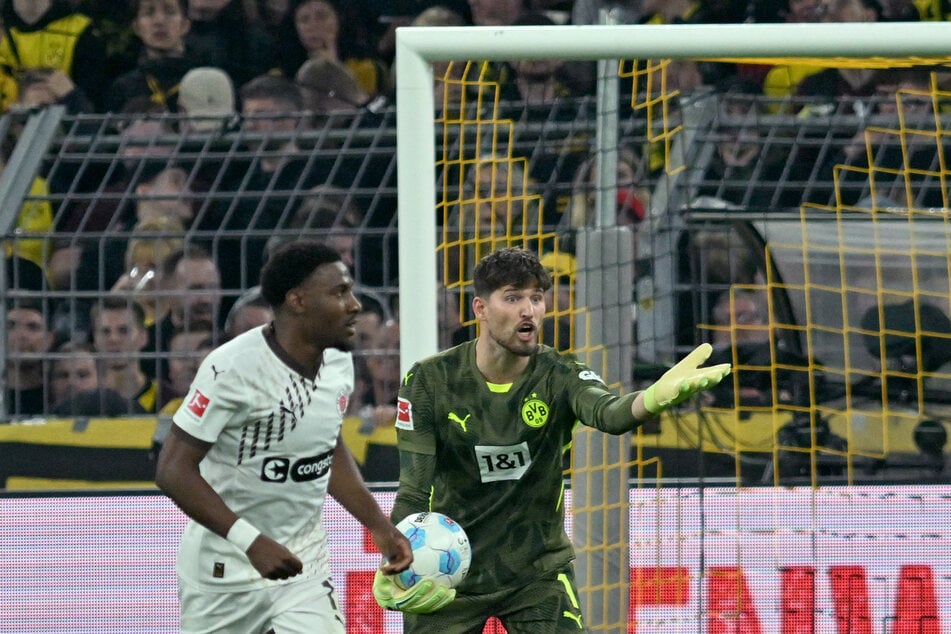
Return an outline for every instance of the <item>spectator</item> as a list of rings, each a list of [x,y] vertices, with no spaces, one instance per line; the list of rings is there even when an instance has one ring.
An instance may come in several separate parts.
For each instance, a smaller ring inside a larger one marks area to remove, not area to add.
[[[272,308],[264,299],[261,294],[260,286],[254,286],[243,293],[233,304],[226,317],[224,327],[224,336],[227,341],[255,327],[270,323],[274,316]]]
[[[163,292],[167,294],[168,312],[161,322],[157,324],[159,330],[157,342],[159,351],[168,350],[172,335],[179,331],[207,330],[214,333],[219,331],[219,314],[221,303],[221,274],[216,262],[207,251],[197,245],[187,245],[185,249],[172,254],[164,260],[161,281]]]
[[[353,354],[355,383],[353,395],[348,405],[348,416],[364,417],[363,431],[367,434],[372,426],[370,415],[372,408],[368,401],[372,382],[367,365],[367,359],[374,343],[379,337],[378,333],[389,320],[388,313],[376,296],[355,291],[355,295],[360,302],[361,308],[354,319],[355,334],[353,338],[354,350]]]
[[[89,16],[74,12],[66,0],[10,0],[3,4],[0,16],[4,29],[4,36],[0,43],[0,66],[15,74],[27,69],[48,68],[53,61],[57,64],[51,68],[63,71],[87,97],[95,102],[103,93],[107,79],[105,75],[105,47]],[[11,94],[3,95],[2,109],[6,110],[17,98],[15,88]]]
[[[243,0],[188,0],[188,16],[191,21],[191,28],[185,41],[207,65],[220,68],[226,72],[236,86],[241,86],[255,77],[268,73],[276,67],[275,43],[261,22],[254,3]]]
[[[312,127],[310,120],[304,113],[303,97],[298,86],[287,78],[265,75],[242,86],[240,93],[242,112],[242,132],[248,136],[248,151],[254,158],[249,162],[237,161],[222,178],[222,191],[234,193],[222,199],[210,216],[202,221],[200,229],[220,231],[215,247],[217,259],[223,274],[223,288],[228,290],[245,289],[257,284],[264,257],[266,243],[272,232],[290,217],[300,192],[326,182],[330,171],[332,156],[326,159],[315,152],[305,152],[298,143],[299,133]]]
[[[645,218],[650,206],[650,192],[644,184],[646,177],[646,167],[640,155],[631,148],[621,147],[617,151],[615,184],[617,191],[616,198],[616,223],[620,226],[628,226],[634,229]],[[591,226],[596,223],[596,199],[599,189],[598,156],[592,155],[578,167],[573,180],[570,200],[567,205],[568,211],[559,223],[564,227],[576,227]],[[553,224],[551,220],[546,218],[546,224]]]
[[[524,0],[469,0],[473,26],[506,26],[513,25],[526,10]]]
[[[148,331],[148,349],[159,354],[156,363],[146,365],[147,372],[163,381],[168,381],[168,366],[163,361],[163,353],[167,353],[173,336],[180,331],[211,331],[217,341],[221,330],[219,321],[222,299],[221,274],[217,264],[206,249],[196,244],[187,243],[182,249],[172,253],[163,261],[158,279],[160,298],[156,314],[161,316]]]
[[[221,69],[212,67],[197,67],[188,71],[181,80],[179,95],[179,111],[188,117],[182,123],[183,131],[208,132],[219,131],[231,123],[236,115],[234,87],[226,72]]]
[[[328,114],[340,111],[351,111],[364,107],[372,98],[347,69],[341,64],[328,58],[320,57],[307,60],[296,73],[296,82],[303,90],[304,102],[307,109],[319,114]]]
[[[182,231],[192,222],[194,195],[189,186],[189,176],[183,168],[160,159],[142,164],[128,179],[109,188],[110,193],[102,196],[102,202],[94,201],[81,222],[102,227],[103,235],[85,237],[81,229],[69,243],[59,244],[51,259],[51,277],[56,288],[65,289],[102,291],[113,287],[128,270],[125,257],[131,233],[143,223],[158,223],[156,230]],[[89,228],[90,233],[97,230]]]
[[[388,84],[385,65],[368,51],[366,34],[362,28],[363,18],[359,11],[359,6],[351,3],[338,3],[331,0],[293,0],[285,24],[282,40],[282,71],[288,77],[294,77],[307,59],[326,58],[345,66],[367,94],[375,95],[384,91]]]
[[[825,67],[812,64],[781,64],[763,68],[758,72],[753,68],[747,68],[744,74],[750,78],[756,77],[761,80],[764,95],[774,99],[787,99],[796,93],[799,83],[807,77],[825,69]],[[826,13],[826,0],[788,0],[784,9],[780,11],[777,17],[786,23],[813,23],[822,21]],[[778,112],[789,111],[789,103],[773,103],[769,107],[770,112]],[[764,16],[760,21],[768,21],[768,17]]]
[[[100,386],[97,362],[93,347],[88,343],[66,342],[55,348],[50,376],[50,398],[51,410],[66,401],[71,397],[81,392],[96,390]]]
[[[925,175],[934,170],[936,144],[931,136],[914,134],[902,135],[897,132],[903,121],[905,129],[934,129],[934,106],[931,88],[931,74],[928,70],[915,68],[892,68],[877,70],[871,79],[869,99],[854,103],[858,111],[870,115],[864,119],[864,125],[840,151],[831,155],[824,169],[831,174],[837,165],[844,165],[851,169],[840,169],[835,194],[841,204],[866,208],[907,207],[911,196],[911,205],[923,207],[943,207],[944,187],[938,182],[929,183]],[[873,181],[875,186],[874,198],[871,192]]]
[[[717,87],[721,93],[720,112],[736,123],[717,125],[715,149],[699,186],[696,191],[697,196],[708,196],[742,208],[765,209],[798,208],[802,200],[802,187],[780,187],[784,169],[797,170],[806,166],[800,162],[787,169],[788,148],[775,143],[769,143],[761,117],[765,114],[764,102],[754,97],[760,90],[750,82],[737,79]],[[786,180],[796,181],[788,171]]]
[[[741,288],[723,292],[718,299],[713,310],[714,323],[713,342],[715,349],[710,358],[710,363],[736,363],[733,381],[725,381],[713,388],[707,395],[716,407],[771,407],[779,405],[807,406],[811,399],[822,400],[826,391],[825,378],[817,363],[796,351],[793,344],[770,326],[766,294],[761,291]]]
[[[314,112],[317,124],[325,120],[324,128],[345,128],[349,130],[346,139],[338,141],[341,137],[330,137],[321,143],[329,155],[335,154],[334,164],[330,171],[332,182],[341,184],[351,192],[347,194],[348,205],[360,207],[360,219],[363,235],[360,240],[359,260],[355,263],[349,262],[359,283],[365,285],[383,285],[387,283],[387,270],[395,269],[394,244],[383,230],[392,226],[395,215],[395,152],[392,147],[379,143],[377,133],[386,115],[382,110],[388,103],[387,97],[380,95],[371,98],[341,64],[325,58],[307,60],[298,72],[297,81],[303,92],[308,109]],[[364,130],[369,134],[353,133],[356,129]]]
[[[21,71],[18,81],[18,95],[15,103],[11,106],[11,110],[30,110],[42,108],[51,105],[62,105],[69,114],[87,113],[95,111],[96,106],[84,92],[78,88],[69,75],[60,69],[52,68],[33,68]]]
[[[445,223],[448,240],[459,244],[446,253],[450,259],[448,283],[467,278],[476,261],[497,245],[502,238],[539,236],[541,230],[539,212],[539,199],[530,180],[525,172],[524,161],[489,155],[477,160],[471,165],[464,181],[460,202],[449,210]]]
[[[184,330],[174,334],[169,344],[168,362],[168,381],[162,384],[159,414],[172,414],[177,410],[186,394],[198,370],[199,365],[204,358],[214,347],[214,339],[210,331],[202,330],[189,331]]]
[[[187,71],[201,63],[195,52],[186,49],[186,36],[190,28],[190,23],[186,15],[185,0],[134,0],[133,5],[135,12],[132,24],[134,33],[142,41],[142,49],[137,67],[117,77],[108,89],[105,100],[106,111],[121,112],[129,100],[142,96],[171,112],[177,111],[180,82]]]
[[[49,188],[45,178],[37,176],[32,181],[30,190],[20,209],[14,229],[14,239],[2,241],[2,247],[6,260],[7,288],[22,290],[42,291],[46,288],[46,274],[49,255],[50,241],[40,235],[50,232],[53,227],[53,215],[52,206],[48,200]],[[5,163],[0,156],[0,173],[4,169]],[[30,233],[38,237],[28,237]]]
[[[107,169],[100,171],[84,163],[81,174],[74,174],[70,168],[57,173],[56,178],[51,177],[50,190],[55,193],[76,192],[84,194],[95,193],[95,196],[82,196],[57,212],[55,227],[58,234],[71,237],[60,238],[54,246],[50,267],[50,282],[55,289],[101,290],[108,287],[95,286],[98,279],[86,280],[77,279],[81,254],[89,242],[83,239],[83,234],[130,227],[133,210],[125,206],[131,204],[129,193],[134,191],[138,182],[153,177],[168,164],[168,159],[176,150],[177,143],[168,110],[143,98],[129,100],[125,111],[116,119],[120,124],[116,153],[117,161]]]
[[[166,315],[166,303],[156,294],[164,260],[173,253],[183,248],[184,226],[174,217],[160,216],[139,222],[132,229],[132,233],[135,237],[129,239],[124,255],[125,271],[112,287],[112,291],[129,293],[144,308],[146,327],[151,328]]]
[[[341,255],[341,260],[353,273],[358,284],[362,282],[361,268],[374,265],[369,262],[357,262],[360,253],[359,238],[359,230],[363,221],[363,212],[345,190],[323,185],[311,189],[287,222],[282,224],[282,229],[295,230],[294,234],[275,235],[268,240],[266,251],[269,254],[275,251],[281,244],[298,238],[301,232],[317,232],[324,236],[324,241]]]
[[[463,325],[465,315],[461,305],[461,297],[458,289],[442,288],[437,295],[439,342],[439,349],[445,349],[466,341],[472,336],[474,329],[470,326]]]
[[[510,97],[529,103],[549,103],[557,98],[570,96],[579,88],[581,71],[580,66],[560,59],[523,59],[508,62],[511,73],[510,80],[511,84]],[[513,22],[513,26],[552,26],[556,24],[547,14],[540,12],[524,12]]]
[[[944,310],[928,302],[909,298],[905,302],[871,306],[861,317],[862,343],[874,361],[872,371],[880,375],[863,382],[859,389],[860,393],[882,394],[884,390],[889,400],[896,403],[916,403],[919,399],[918,387],[922,379],[929,378],[951,359],[951,322]]]
[[[148,342],[148,334],[144,321],[144,312],[138,303],[117,295],[107,295],[91,307],[90,320],[92,324],[93,344],[100,357],[102,366],[101,379],[102,386],[113,390],[123,397],[138,404],[144,412],[153,413],[157,410],[158,384],[147,376],[141,366],[141,355]]]
[[[459,26],[472,24],[468,0],[369,0],[365,12],[368,17],[368,24],[371,34],[370,40],[376,42],[376,53],[385,64],[392,66],[395,58],[395,43],[396,29],[402,26],[419,25],[413,23],[425,14],[434,11],[448,12],[459,17],[461,21]]]
[[[135,66],[141,49],[141,41],[136,38],[132,29],[132,21],[135,13],[132,0],[68,0],[76,11],[90,17],[105,46],[106,59],[104,73],[107,78],[113,79]]]
[[[393,424],[396,416],[396,408],[397,396],[402,380],[399,361],[399,323],[393,319],[378,328],[364,355],[367,377],[367,390],[361,399],[364,405],[361,415],[370,429],[364,429],[365,434],[371,432],[373,427],[384,427]]]
[[[7,416],[22,417],[42,414],[45,410],[46,396],[46,381],[44,357],[53,344],[53,334],[48,325],[46,307],[39,299],[21,298],[7,301],[6,346],[6,390],[4,402]]]
[[[97,416],[106,417],[145,413],[137,402],[124,398],[113,390],[101,386],[97,361],[93,347],[87,343],[67,342],[56,348],[56,355],[52,363],[51,384],[51,402],[50,413],[55,416],[69,417],[88,416]]]
[[[434,91],[434,100],[437,112],[447,114],[459,111],[463,104],[464,85],[462,84],[468,66],[467,62],[435,61],[433,65]],[[437,5],[424,10],[413,19],[410,26],[419,27],[442,26],[464,26],[468,24],[462,14],[445,7]],[[395,90],[395,66],[391,66],[389,79],[390,85],[389,91],[391,95]]]
[[[873,89],[872,81],[876,71],[872,68],[837,67],[823,69],[804,78],[798,83],[795,91],[796,97],[808,97],[808,102],[800,111],[801,115],[827,115],[835,111],[841,102],[851,97],[851,103],[843,103],[849,113],[854,112],[856,103],[860,103],[872,93]],[[830,0],[827,6],[826,21],[835,23],[876,22],[882,18],[882,5],[876,0]]]
[[[291,0],[258,0],[258,13],[260,16],[262,24],[271,36],[274,42],[280,42],[281,29],[287,17],[290,10]]]
[[[377,338],[377,333],[388,320],[384,305],[372,297],[357,293],[357,297],[361,303],[361,309],[356,316],[354,326],[356,333],[354,337],[354,349],[359,352],[369,349]]]

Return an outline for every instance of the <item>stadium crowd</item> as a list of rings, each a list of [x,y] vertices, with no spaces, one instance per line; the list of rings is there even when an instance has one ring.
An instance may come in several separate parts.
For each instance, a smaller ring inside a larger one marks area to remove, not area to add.
[[[0,41],[0,111],[29,114],[56,103],[72,115],[113,113],[119,142],[109,174],[44,173],[37,177],[30,194],[66,202],[28,202],[20,213],[17,230],[58,236],[51,242],[19,240],[9,250],[10,289],[88,293],[71,299],[69,311],[33,297],[8,302],[6,409],[9,415],[157,413],[177,405],[201,357],[213,346],[271,318],[267,307],[254,293],[261,265],[282,240],[279,230],[310,229],[328,234],[348,265],[354,266],[364,306],[357,358],[360,390],[351,406],[368,430],[392,422],[398,366],[392,362],[399,335],[398,303],[390,292],[399,281],[372,246],[383,240],[365,228],[393,226],[395,200],[370,214],[350,192],[394,185],[393,158],[368,167],[312,156],[296,135],[318,117],[344,112],[379,113],[394,101],[394,32],[398,26],[578,24],[597,23],[599,9],[612,8],[622,21],[642,24],[915,20],[945,20],[951,12],[947,2],[923,0],[752,0],[748,2],[645,0],[613,3],[596,0],[124,0],[7,0],[2,7],[3,37]],[[685,91],[703,85],[727,92],[811,96],[818,105],[824,98],[869,97],[921,76],[788,66],[697,64],[678,69],[677,80]],[[591,65],[540,60],[496,64],[491,70],[505,101],[544,105],[562,97],[594,94],[594,70]],[[236,129],[265,138],[240,160],[210,164],[172,160],[163,139],[184,135],[212,135]],[[643,219],[650,197],[641,181],[655,166],[649,150],[623,148],[619,163],[618,221],[634,227]],[[562,229],[590,223],[593,174],[583,154],[567,172],[574,191],[554,202]],[[728,172],[735,178],[758,157],[758,146],[736,139],[721,146],[711,167],[714,180]],[[466,340],[457,305],[441,312],[446,342]],[[466,231],[459,216],[467,210],[455,209],[446,221]],[[531,174],[512,173],[505,182],[531,182]],[[210,244],[197,237],[219,231],[228,234]],[[240,193],[240,197],[201,197],[211,191]],[[730,191],[720,190],[710,193],[730,202]],[[520,213],[537,213],[528,203]],[[491,218],[492,208],[477,212]]]

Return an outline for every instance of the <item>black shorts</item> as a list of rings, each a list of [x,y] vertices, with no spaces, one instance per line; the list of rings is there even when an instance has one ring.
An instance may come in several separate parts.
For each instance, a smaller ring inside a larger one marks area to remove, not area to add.
[[[420,634],[437,632],[441,634],[481,634],[488,619],[493,616],[499,619],[509,634],[577,634],[585,631],[575,583],[573,566],[569,563],[564,569],[533,581],[519,589],[508,587],[488,594],[459,594],[452,603],[435,613],[422,615],[404,614],[404,634]]]

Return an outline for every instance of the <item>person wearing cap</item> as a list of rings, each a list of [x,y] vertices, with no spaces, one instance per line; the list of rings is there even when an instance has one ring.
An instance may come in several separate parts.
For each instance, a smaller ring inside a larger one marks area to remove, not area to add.
[[[185,131],[208,132],[220,129],[236,115],[234,87],[230,77],[224,70],[214,67],[197,67],[188,71],[180,81],[178,103],[179,111],[188,118],[183,120],[181,126]]]
[[[191,25],[186,13],[185,0],[133,0],[134,15],[132,25],[133,32],[142,43],[142,53],[135,68],[117,77],[108,88],[105,97],[105,109],[110,112],[120,112],[132,98],[144,96],[171,112],[177,111],[180,81],[191,68],[202,65],[201,61],[193,51],[186,47],[186,37]]]

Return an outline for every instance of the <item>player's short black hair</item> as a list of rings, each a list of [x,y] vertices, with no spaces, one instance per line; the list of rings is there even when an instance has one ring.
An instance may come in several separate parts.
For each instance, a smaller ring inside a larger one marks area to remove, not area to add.
[[[548,290],[552,284],[550,273],[541,263],[535,252],[516,247],[499,249],[482,258],[475,268],[473,279],[476,296],[486,297],[499,288],[510,285],[520,288],[537,286],[543,290]]]
[[[261,295],[272,307],[277,308],[284,303],[287,293],[301,284],[318,266],[340,261],[341,257],[338,251],[322,242],[307,239],[287,243],[278,248],[269,258],[261,272]]]

